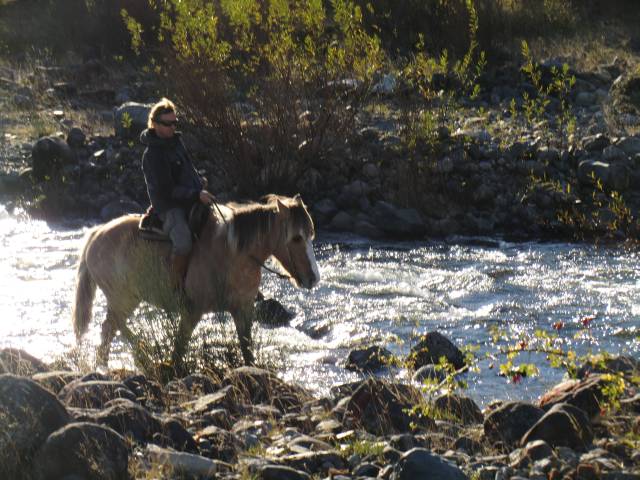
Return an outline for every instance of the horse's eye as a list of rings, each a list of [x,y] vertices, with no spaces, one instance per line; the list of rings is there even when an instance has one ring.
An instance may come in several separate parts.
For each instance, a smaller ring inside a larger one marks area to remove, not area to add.
[[[302,242],[304,240],[302,236],[300,235],[295,235],[292,239],[293,242],[298,243]]]

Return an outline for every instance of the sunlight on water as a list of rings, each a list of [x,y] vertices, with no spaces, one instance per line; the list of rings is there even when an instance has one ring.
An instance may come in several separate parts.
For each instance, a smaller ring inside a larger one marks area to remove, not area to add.
[[[342,368],[350,349],[377,343],[404,357],[420,334],[437,329],[461,346],[477,346],[481,369],[480,374],[468,374],[469,394],[483,404],[494,398],[534,398],[562,377],[562,372],[549,369],[542,354],[521,354],[520,362],[536,362],[543,373],[514,387],[488,366],[503,360],[483,357],[533,334],[536,329],[551,331],[554,323],[561,320],[566,325],[560,333],[569,348],[576,348],[580,354],[596,348],[638,356],[640,328],[640,281],[636,273],[637,253],[582,245],[491,242],[466,239],[458,244],[370,242],[361,238],[321,235],[315,249],[323,281],[311,292],[299,290],[265,272],[262,291],[297,314],[290,327],[272,329],[256,326],[255,337],[263,340],[266,353],[285,357],[284,377],[326,394],[331,386],[361,377]],[[87,227],[56,225],[12,216],[0,205],[0,243],[3,253],[0,264],[0,347],[10,346],[24,349],[47,362],[64,355],[76,344],[70,319],[75,277],[74,267]],[[104,317],[104,297],[98,291],[93,320],[87,339],[88,352],[99,343],[99,323]],[[127,346],[116,341],[112,365],[131,364]],[[380,374],[395,379],[406,378],[406,370],[393,370]],[[490,329],[496,327],[504,332],[497,345],[493,344]],[[233,323],[226,320],[222,326],[227,334],[233,335]],[[594,316],[587,330],[582,326],[582,318]],[[210,315],[202,323],[218,321]]]

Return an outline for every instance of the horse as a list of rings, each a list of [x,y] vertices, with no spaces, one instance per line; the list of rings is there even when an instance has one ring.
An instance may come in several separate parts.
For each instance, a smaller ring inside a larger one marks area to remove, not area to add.
[[[251,329],[254,316],[254,305],[261,279],[261,269],[268,258],[274,257],[295,287],[311,289],[319,282],[320,276],[313,250],[314,224],[299,194],[292,198],[270,194],[260,203],[222,204],[211,210],[191,253],[182,293],[171,286],[169,270],[170,242],[151,241],[143,238],[138,228],[140,215],[126,215],[89,230],[80,254],[76,272],[76,288],[72,322],[78,343],[87,331],[91,320],[93,303],[97,286],[105,294],[107,305],[106,318],[102,324],[101,341],[96,357],[98,365],[107,367],[111,343],[118,329],[131,341],[126,321],[142,301],[164,308],[167,296],[183,297],[185,308],[180,308],[178,328],[172,355],[174,365],[180,363],[195,327],[205,313],[228,311],[233,318],[244,363],[253,364]]]

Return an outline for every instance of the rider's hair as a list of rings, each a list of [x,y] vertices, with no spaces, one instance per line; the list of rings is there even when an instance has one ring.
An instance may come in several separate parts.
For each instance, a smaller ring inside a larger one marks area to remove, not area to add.
[[[153,122],[158,121],[161,116],[168,113],[176,113],[176,109],[174,103],[168,99],[164,97],[154,105],[151,109],[149,113],[148,120],[147,124],[148,128],[153,128]]]

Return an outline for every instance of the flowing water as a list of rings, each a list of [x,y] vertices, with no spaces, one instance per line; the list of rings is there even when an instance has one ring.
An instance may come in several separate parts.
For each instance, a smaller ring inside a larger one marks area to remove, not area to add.
[[[563,321],[564,327],[558,332],[566,348],[582,354],[604,350],[617,354],[640,355],[640,283],[637,271],[638,252],[623,249],[560,243],[508,243],[490,239],[460,239],[450,242],[385,243],[351,237],[320,234],[315,246],[322,279],[314,291],[298,290],[266,272],[261,289],[266,297],[273,297],[297,314],[290,326],[272,329],[256,326],[256,339],[267,338],[268,349],[280,351],[287,360],[282,376],[325,394],[331,386],[359,378],[358,374],[344,370],[343,363],[352,347],[380,343],[396,354],[406,355],[418,335],[436,329],[460,346],[474,346],[480,371],[465,374],[469,395],[483,405],[494,398],[535,399],[550,386],[561,380],[564,372],[550,367],[542,353],[521,353],[517,361],[537,364],[541,374],[515,384],[498,375],[498,366],[506,360],[503,356],[486,357],[533,335],[538,328],[554,334],[553,324]],[[18,347],[46,361],[65,355],[75,344],[70,318],[74,284],[74,265],[88,225],[70,223],[55,225],[10,214],[0,205],[0,347]],[[104,317],[104,298],[99,293],[88,338],[89,351],[99,343],[99,323]],[[114,348],[115,362],[127,360],[129,348],[121,343]],[[397,379],[407,375],[404,370],[393,369],[380,375]],[[495,328],[502,332],[496,344],[491,333]],[[233,324],[227,320],[224,327],[233,330]]]

